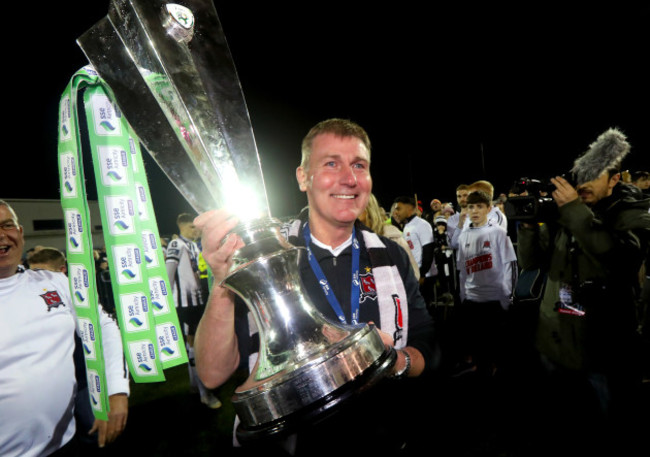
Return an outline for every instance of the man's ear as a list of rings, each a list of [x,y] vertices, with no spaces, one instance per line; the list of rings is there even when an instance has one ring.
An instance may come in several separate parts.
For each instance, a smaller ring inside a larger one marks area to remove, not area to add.
[[[621,173],[617,173],[611,177],[608,183],[608,187],[611,189],[618,183],[621,178]]]
[[[299,185],[299,189],[303,192],[307,192],[307,185],[308,177],[306,172],[301,165],[296,170],[296,177]]]

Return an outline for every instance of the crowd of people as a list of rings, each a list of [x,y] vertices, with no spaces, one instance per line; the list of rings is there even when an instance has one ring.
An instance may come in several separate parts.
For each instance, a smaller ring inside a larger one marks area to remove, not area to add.
[[[554,209],[553,217],[517,213],[517,199],[542,196],[540,188],[509,189],[495,198],[495,190],[488,180],[456,184],[456,203],[433,199],[425,211],[412,196],[397,195],[386,212],[372,193],[371,142],[363,127],[344,119],[329,119],[314,126],[302,141],[302,159],[295,173],[299,189],[307,195],[308,207],[282,227],[288,241],[309,251],[300,266],[301,279],[315,307],[328,319],[347,324],[374,323],[385,345],[395,350],[396,360],[386,380],[354,400],[355,404],[315,423],[258,443],[236,443],[234,452],[247,456],[263,451],[279,455],[306,455],[340,451],[392,455],[469,455],[472,446],[490,446],[490,451],[510,455],[586,454],[603,448],[637,447],[642,431],[635,411],[644,381],[650,381],[650,332],[647,313],[650,291],[646,270],[650,241],[650,205],[648,172],[624,172],[622,158],[600,161],[601,169],[572,183],[563,177],[552,178],[553,190],[546,195]],[[165,257],[176,307],[187,343],[191,384],[199,391],[203,403],[214,409],[222,405],[213,392],[239,370],[253,370],[260,341],[242,300],[222,284],[243,241],[231,232],[238,222],[237,216],[219,208],[196,216],[178,215],[179,234],[166,245]],[[10,291],[11,284],[28,271],[20,265],[24,244],[18,218],[11,208],[0,200],[0,296],[17,307],[27,298]],[[44,455],[64,448],[72,433],[54,443],[44,424],[38,446],[26,444],[19,434],[0,431],[0,453],[10,455]],[[35,275],[34,293],[62,281],[44,273],[35,252],[24,262]],[[10,375],[9,363],[0,359],[0,385]],[[126,418],[116,427],[109,422],[109,441],[116,438]],[[10,332],[0,335],[0,349],[11,346]],[[105,270],[105,255],[97,254],[98,276]],[[72,364],[73,333],[69,327],[67,349]],[[69,391],[75,377],[67,373],[61,379]],[[623,148],[627,143],[620,132],[609,132]],[[70,310],[69,292],[59,290],[59,295]],[[0,420],[3,424],[8,409],[1,407]],[[65,262],[52,267],[65,274]],[[351,278],[364,277],[359,288]],[[63,413],[68,405],[51,405]],[[9,400],[0,391],[0,406]],[[110,309],[110,296],[101,305]],[[326,295],[323,283],[333,292]],[[207,283],[208,268],[213,280]]]

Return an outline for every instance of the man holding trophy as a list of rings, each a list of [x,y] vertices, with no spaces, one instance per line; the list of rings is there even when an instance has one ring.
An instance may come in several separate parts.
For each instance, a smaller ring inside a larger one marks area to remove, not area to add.
[[[323,452],[324,448],[371,451],[374,447],[382,451],[403,449],[408,425],[408,405],[404,404],[406,383],[394,380],[417,377],[434,366],[436,357],[433,326],[406,255],[396,243],[374,234],[356,220],[366,206],[372,187],[370,172],[370,142],[365,131],[355,123],[339,119],[330,119],[317,124],[303,140],[301,164],[295,173],[301,191],[306,192],[309,205],[295,221],[284,226],[283,230],[292,244],[308,247],[310,257],[301,262],[300,275],[316,308],[331,320],[349,324],[376,322],[385,345],[398,347],[396,361],[389,379],[358,399],[359,403],[320,423],[300,432],[291,452],[308,455],[310,448]],[[233,254],[244,246],[243,241],[235,235],[228,235],[237,224],[238,220],[225,210],[203,212],[194,222],[201,230],[204,255],[215,277],[215,286],[196,334],[195,347],[199,375],[208,387],[215,387],[225,382],[249,354],[240,354],[238,347],[250,347],[240,339],[250,340],[250,332],[235,333],[235,294],[219,285],[229,271]],[[360,285],[355,288],[354,273],[360,273]],[[330,433],[336,433],[336,439],[332,441]]]
[[[203,255],[214,276],[214,286],[195,338],[195,354],[199,375],[209,389],[223,384],[244,362],[251,374],[236,390],[232,402],[237,414],[236,438],[249,449],[288,451],[292,454],[350,451],[403,450],[409,426],[409,395],[422,405],[422,394],[411,383],[437,363],[433,327],[405,252],[400,246],[371,232],[356,220],[365,208],[372,188],[370,173],[370,142],[365,131],[355,123],[338,119],[321,122],[308,133],[303,143],[303,159],[296,176],[301,190],[307,193],[309,207],[292,223],[284,225],[270,214],[260,162],[244,97],[223,31],[211,0],[188,0],[181,5],[162,0],[112,0],[108,15],[77,40],[148,152],[200,216],[194,222],[202,232]],[[234,312],[243,300],[249,313]]]

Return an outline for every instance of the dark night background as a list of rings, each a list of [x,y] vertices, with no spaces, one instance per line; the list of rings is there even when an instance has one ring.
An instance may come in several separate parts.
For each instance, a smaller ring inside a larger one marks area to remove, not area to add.
[[[568,171],[576,157],[608,127],[619,127],[633,146],[624,168],[647,170],[650,136],[647,127],[650,102],[648,54],[650,7],[639,1],[634,7],[611,2],[582,9],[545,3],[529,3],[515,6],[448,4],[425,7],[411,3],[330,2],[326,4],[215,2],[232,53],[246,98],[264,172],[272,215],[282,217],[296,213],[306,202],[294,181],[302,137],[313,124],[328,117],[345,117],[357,121],[369,132],[373,145],[374,191],[386,209],[397,195],[415,193],[427,205],[432,198],[455,201],[455,186],[482,178],[494,182],[497,192],[506,192],[513,181],[522,175],[542,179]],[[0,198],[58,198],[56,142],[59,97],[75,71],[87,62],[75,40],[107,13],[109,1],[73,1],[42,3],[6,24],[4,68],[14,73],[6,79],[6,120],[13,147],[4,151],[5,178],[0,189]],[[172,233],[176,214],[190,208],[150,160],[149,177],[161,233]]]

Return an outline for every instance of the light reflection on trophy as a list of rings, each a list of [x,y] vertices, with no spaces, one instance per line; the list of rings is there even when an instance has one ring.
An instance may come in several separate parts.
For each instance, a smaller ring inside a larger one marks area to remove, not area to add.
[[[223,284],[242,298],[253,316],[259,332],[260,350],[256,365],[245,383],[237,388],[232,402],[241,421],[236,434],[241,441],[280,436],[336,410],[337,406],[373,385],[387,374],[395,362],[395,352],[385,347],[376,328],[366,325],[346,326],[326,320],[310,302],[300,278],[298,264],[306,250],[289,244],[280,233],[280,222],[270,216],[261,167],[246,105],[236,71],[212,0],[184,0],[183,6],[159,0],[113,0],[105,17],[78,39],[78,43],[102,79],[148,152],[197,212],[226,207],[238,216],[242,222],[233,230],[246,245],[235,253],[232,269]]]

